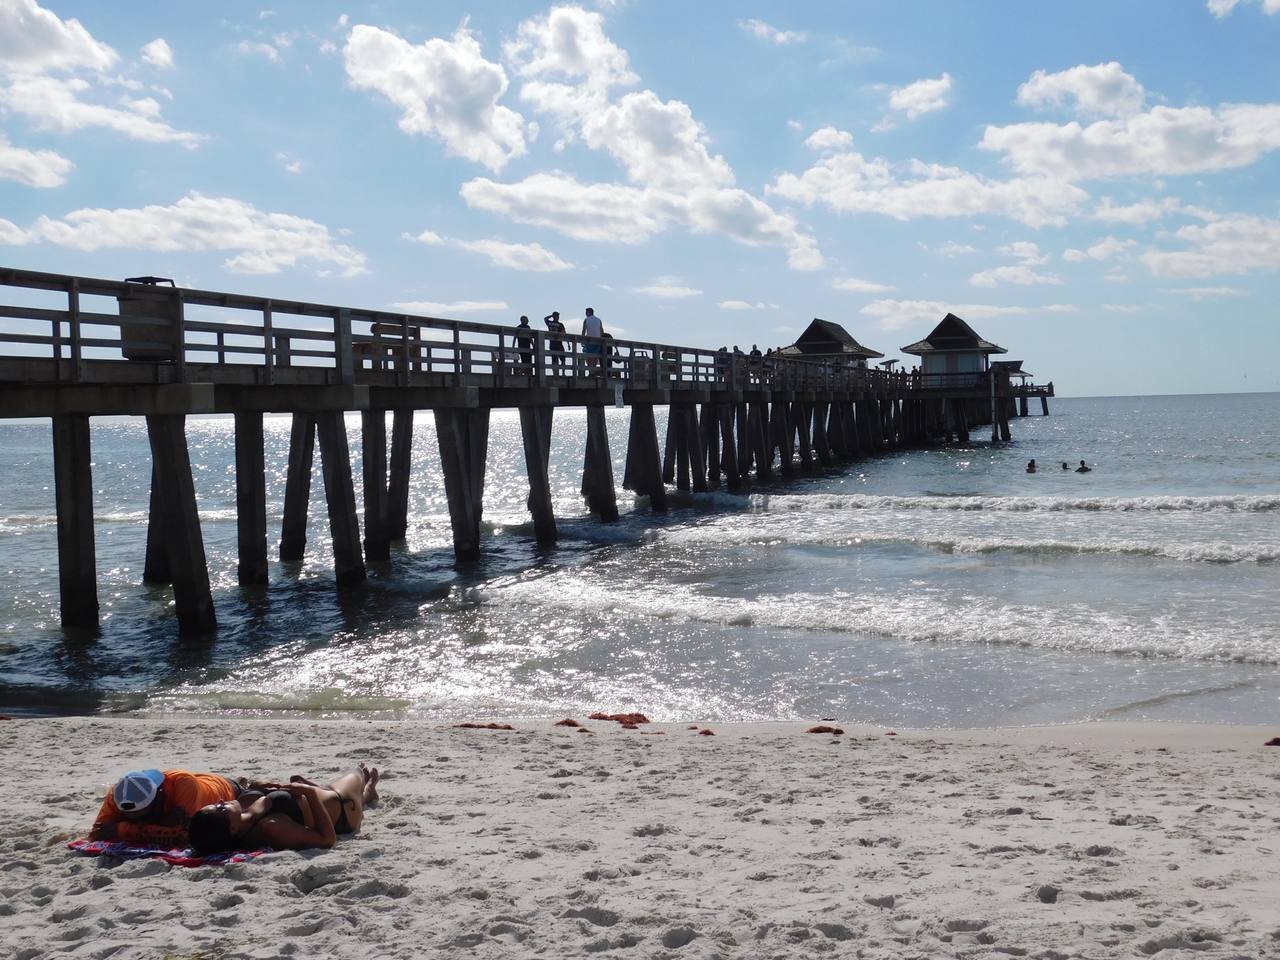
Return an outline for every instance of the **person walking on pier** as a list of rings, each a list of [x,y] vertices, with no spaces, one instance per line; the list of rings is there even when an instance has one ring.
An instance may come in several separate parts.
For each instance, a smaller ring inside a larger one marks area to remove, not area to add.
[[[528,375],[532,374],[532,365],[534,341],[533,333],[527,315],[521,315],[514,339],[519,352],[520,362],[516,372],[519,374]]]
[[[588,367],[599,368],[603,349],[601,341],[604,333],[602,321],[595,314],[593,308],[589,307],[585,311],[581,332],[584,337],[594,338],[592,342],[588,342],[584,348],[584,352],[587,356]]]
[[[566,329],[560,318],[559,311],[554,311],[544,318],[544,322],[552,338],[548,342],[548,347],[552,355],[552,365],[554,370],[561,370],[565,365],[566,359],[563,353],[565,343],[556,335],[566,333]]]

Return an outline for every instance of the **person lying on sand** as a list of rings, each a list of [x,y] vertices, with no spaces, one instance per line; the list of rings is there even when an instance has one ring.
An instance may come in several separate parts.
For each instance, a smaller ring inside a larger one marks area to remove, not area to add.
[[[115,783],[105,799],[89,834],[91,840],[116,841],[142,845],[181,845],[186,841],[189,818],[202,807],[235,798],[241,790],[230,778],[210,773],[194,773],[177,769],[165,770],[147,769],[127,773]]]
[[[287,849],[331,848],[338,834],[352,833],[360,827],[365,809],[376,804],[379,770],[361,764],[358,769],[340,777],[326,788],[300,776],[291,777],[289,785],[255,781],[239,799],[224,800],[204,806],[191,817],[187,833],[191,847],[201,855],[240,849],[274,848]]]

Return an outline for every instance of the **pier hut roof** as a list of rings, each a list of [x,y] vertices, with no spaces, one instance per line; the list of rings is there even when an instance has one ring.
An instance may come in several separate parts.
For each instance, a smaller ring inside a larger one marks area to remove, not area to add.
[[[781,348],[780,353],[791,356],[806,355],[834,356],[838,355],[868,359],[884,357],[883,353],[876,351],[861,344],[839,324],[815,318],[792,345]]]
[[[1006,349],[983,339],[962,319],[949,312],[926,338],[901,348],[903,353],[921,356],[927,354],[949,352],[981,353],[985,354],[1006,353]]]
[[[1001,360],[992,362],[991,366],[996,369],[1006,371],[1011,378],[1020,378],[1025,379],[1034,375],[1030,372],[1022,369],[1023,360]]]

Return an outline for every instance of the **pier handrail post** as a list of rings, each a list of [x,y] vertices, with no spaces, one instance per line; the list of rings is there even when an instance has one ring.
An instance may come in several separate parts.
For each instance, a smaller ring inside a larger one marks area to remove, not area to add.
[[[263,339],[265,366],[265,381],[267,385],[274,385],[275,379],[275,356],[276,348],[273,327],[273,313],[271,300],[266,300],[263,305],[262,313],[263,317]]]
[[[186,382],[185,335],[185,303],[182,290],[175,287],[172,295],[175,302],[173,314],[173,331],[174,351],[173,358],[178,382]]]
[[[542,385],[546,382],[545,356],[546,352],[545,339],[545,331],[535,331],[534,346],[535,380],[537,384]]]
[[[495,364],[492,351],[490,353],[491,376],[494,376],[497,385],[502,386],[505,381],[506,368],[505,349],[505,335],[499,332],[496,366],[496,370],[494,369]]]
[[[335,362],[340,384],[354,384],[354,354],[352,341],[351,314],[349,308],[338,308],[334,316]]]
[[[660,387],[662,378],[662,362],[661,351],[658,344],[651,344],[651,350],[653,361],[653,386],[655,390]]]
[[[68,302],[70,353],[72,365],[72,381],[77,382],[84,380],[84,366],[82,352],[80,316],[79,278],[72,278],[70,284],[68,292]]]

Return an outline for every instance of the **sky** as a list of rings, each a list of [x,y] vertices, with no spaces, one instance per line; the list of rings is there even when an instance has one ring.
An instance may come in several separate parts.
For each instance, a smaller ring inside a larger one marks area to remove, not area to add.
[[[591,305],[616,337],[710,347],[787,345],[816,316],[842,324],[859,340],[893,358],[952,310],[1065,396],[1280,390],[1280,0],[821,2],[778,4],[621,0],[570,5],[429,2],[184,3],[0,0],[0,266],[104,277],[161,274],[186,286],[499,323],[561,311],[572,327]]]

